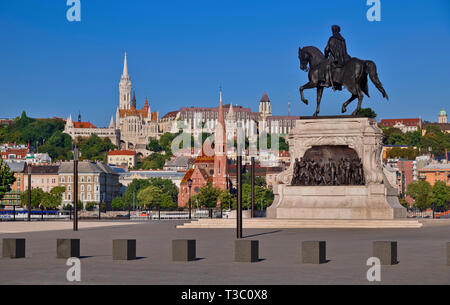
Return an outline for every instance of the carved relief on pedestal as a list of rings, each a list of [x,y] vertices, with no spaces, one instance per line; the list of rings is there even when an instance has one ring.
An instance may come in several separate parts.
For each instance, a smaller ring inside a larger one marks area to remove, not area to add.
[[[324,146],[346,146],[356,151],[363,165],[366,184],[380,184],[383,178],[380,160],[382,132],[376,124],[376,121],[364,118],[353,118],[351,119],[337,119],[297,121],[296,127],[290,133],[288,141],[290,147],[291,163],[288,169],[276,177],[276,183],[290,185],[294,174],[295,160],[303,157],[307,151],[313,147]],[[337,121],[334,125],[332,121]]]

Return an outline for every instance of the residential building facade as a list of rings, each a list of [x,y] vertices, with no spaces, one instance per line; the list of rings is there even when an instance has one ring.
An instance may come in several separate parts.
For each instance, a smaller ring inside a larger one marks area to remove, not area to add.
[[[113,165],[117,165],[117,166],[133,168],[135,167],[137,163],[137,159],[136,152],[132,150],[114,150],[107,153],[107,163]]]
[[[120,195],[120,191],[119,174],[106,164],[102,162],[80,161],[78,165],[78,200],[84,203],[89,202],[94,202],[99,203],[104,202],[109,203],[116,197]],[[63,195],[63,204],[73,204],[74,198],[74,178],[73,174],[74,168],[73,160],[69,162],[62,162],[58,171],[59,178],[58,182],[59,186],[63,186],[67,189]]]

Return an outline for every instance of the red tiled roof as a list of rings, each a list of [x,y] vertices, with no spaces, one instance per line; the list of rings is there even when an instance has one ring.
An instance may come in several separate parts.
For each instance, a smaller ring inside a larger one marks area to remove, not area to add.
[[[194,169],[189,169],[186,173],[181,182],[182,183],[187,183],[188,179],[190,179],[191,178],[194,171]]]
[[[87,122],[74,122],[74,127],[77,128],[98,128],[92,124],[93,123]]]
[[[133,156],[137,153],[135,151],[129,150],[116,150],[108,152],[108,156],[112,156],[116,155],[114,156],[121,155],[129,155]]]
[[[393,126],[398,123],[401,123],[406,126],[416,126],[420,125],[421,121],[421,119],[420,118],[416,118],[412,119],[382,119],[379,124],[385,127],[389,127]]]
[[[176,115],[177,115],[179,111],[172,111],[170,112],[169,112],[161,118],[164,119],[171,117],[176,117]]]

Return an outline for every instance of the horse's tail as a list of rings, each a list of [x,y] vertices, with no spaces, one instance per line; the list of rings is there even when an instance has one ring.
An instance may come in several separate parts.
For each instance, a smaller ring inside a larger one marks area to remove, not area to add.
[[[373,61],[367,60],[363,62],[365,63],[365,69],[368,74],[369,75],[371,80],[379,91],[382,93],[383,97],[389,100],[388,94],[387,94],[382,85],[378,77],[376,65]]]

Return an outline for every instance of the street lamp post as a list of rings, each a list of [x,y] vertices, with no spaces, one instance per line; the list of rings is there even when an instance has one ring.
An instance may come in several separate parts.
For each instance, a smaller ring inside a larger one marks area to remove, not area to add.
[[[187,184],[188,182],[189,192],[189,219],[191,219],[191,193],[192,183],[192,179],[188,179]]]
[[[74,151],[74,210],[73,227],[73,231],[78,231],[78,149],[77,144],[75,144]]]
[[[237,158],[237,167],[236,171],[237,177],[237,209],[236,213],[237,225],[237,238],[240,239],[242,238],[242,155],[238,155]]]
[[[31,221],[31,189],[31,165],[29,165],[28,168],[28,221]]]
[[[251,218],[255,217],[254,216],[255,195],[255,157],[251,157]]]

